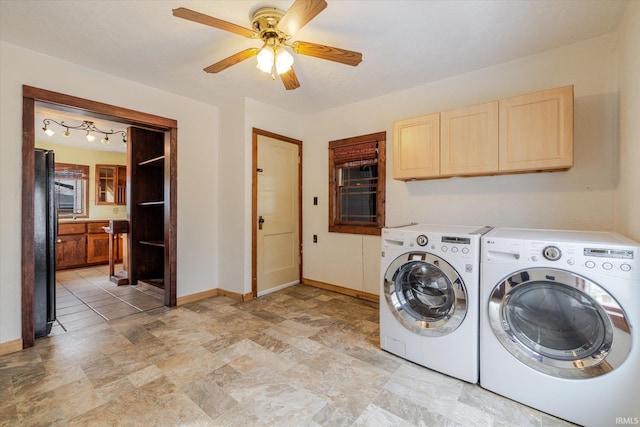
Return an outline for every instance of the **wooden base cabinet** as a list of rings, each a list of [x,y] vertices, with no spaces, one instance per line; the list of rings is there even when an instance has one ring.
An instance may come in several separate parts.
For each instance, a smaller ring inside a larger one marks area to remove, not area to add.
[[[85,223],[75,223],[73,224],[59,224],[55,250],[56,252],[56,269],[62,269],[82,266],[86,264],[86,244]]]
[[[56,242],[56,269],[59,270],[99,264],[105,264],[109,262],[109,235],[104,231],[104,227],[109,225],[109,221],[75,221],[72,223],[59,223],[58,228],[58,234]],[[118,237],[115,252],[116,261],[122,261],[123,252],[122,243],[122,239]]]

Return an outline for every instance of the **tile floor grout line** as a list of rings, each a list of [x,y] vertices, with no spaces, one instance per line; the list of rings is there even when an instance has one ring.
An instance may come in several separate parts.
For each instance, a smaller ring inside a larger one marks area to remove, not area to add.
[[[107,321],[109,320],[104,316],[88,304],[81,298],[77,295],[70,289],[65,286],[62,282],[59,282],[61,286],[62,286],[69,292],[77,298],[80,302],[86,306],[91,310],[103,318]]]

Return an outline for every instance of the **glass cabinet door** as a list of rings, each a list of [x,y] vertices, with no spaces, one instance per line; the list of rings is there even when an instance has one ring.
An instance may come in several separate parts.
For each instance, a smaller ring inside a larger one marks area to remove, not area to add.
[[[103,204],[124,205],[126,196],[126,166],[116,165],[96,165],[96,204]]]

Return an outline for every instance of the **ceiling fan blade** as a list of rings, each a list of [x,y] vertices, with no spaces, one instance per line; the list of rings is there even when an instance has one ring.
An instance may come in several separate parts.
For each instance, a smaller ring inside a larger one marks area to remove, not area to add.
[[[296,0],[281,19],[278,25],[278,29],[288,35],[293,35],[328,6],[325,0]]]
[[[294,70],[291,66],[290,70],[284,73],[280,74],[281,79],[287,91],[288,90],[294,90],[301,86],[298,80]]]
[[[249,48],[224,59],[205,68],[204,67],[204,71],[208,73],[217,73],[240,62],[258,54],[259,48]]]
[[[188,9],[181,7],[179,8],[173,9],[173,15],[177,17],[217,28],[244,36],[250,38],[257,38],[258,34],[254,31],[250,29],[216,18]]]
[[[323,45],[301,41],[296,41],[291,46],[294,52],[304,55],[315,57],[336,62],[342,63],[347,65],[356,66],[362,61],[362,54],[359,52]]]

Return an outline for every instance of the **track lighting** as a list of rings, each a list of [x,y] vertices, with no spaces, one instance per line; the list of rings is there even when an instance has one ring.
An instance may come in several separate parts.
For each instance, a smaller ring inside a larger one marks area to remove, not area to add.
[[[92,132],[96,133],[100,133],[104,135],[101,142],[107,146],[110,142],[108,135],[118,134],[122,136],[122,141],[125,146],[127,142],[126,137],[126,132],[122,130],[116,131],[111,130],[107,131],[101,130],[96,127],[92,121],[85,120],[77,126],[73,126],[66,123],[64,121],[58,122],[52,119],[43,119],[44,126],[42,129],[49,137],[56,133],[48,127],[53,123],[65,128],[64,137],[70,137],[70,129],[77,130],[86,131],[86,138],[90,143],[96,139]]]

